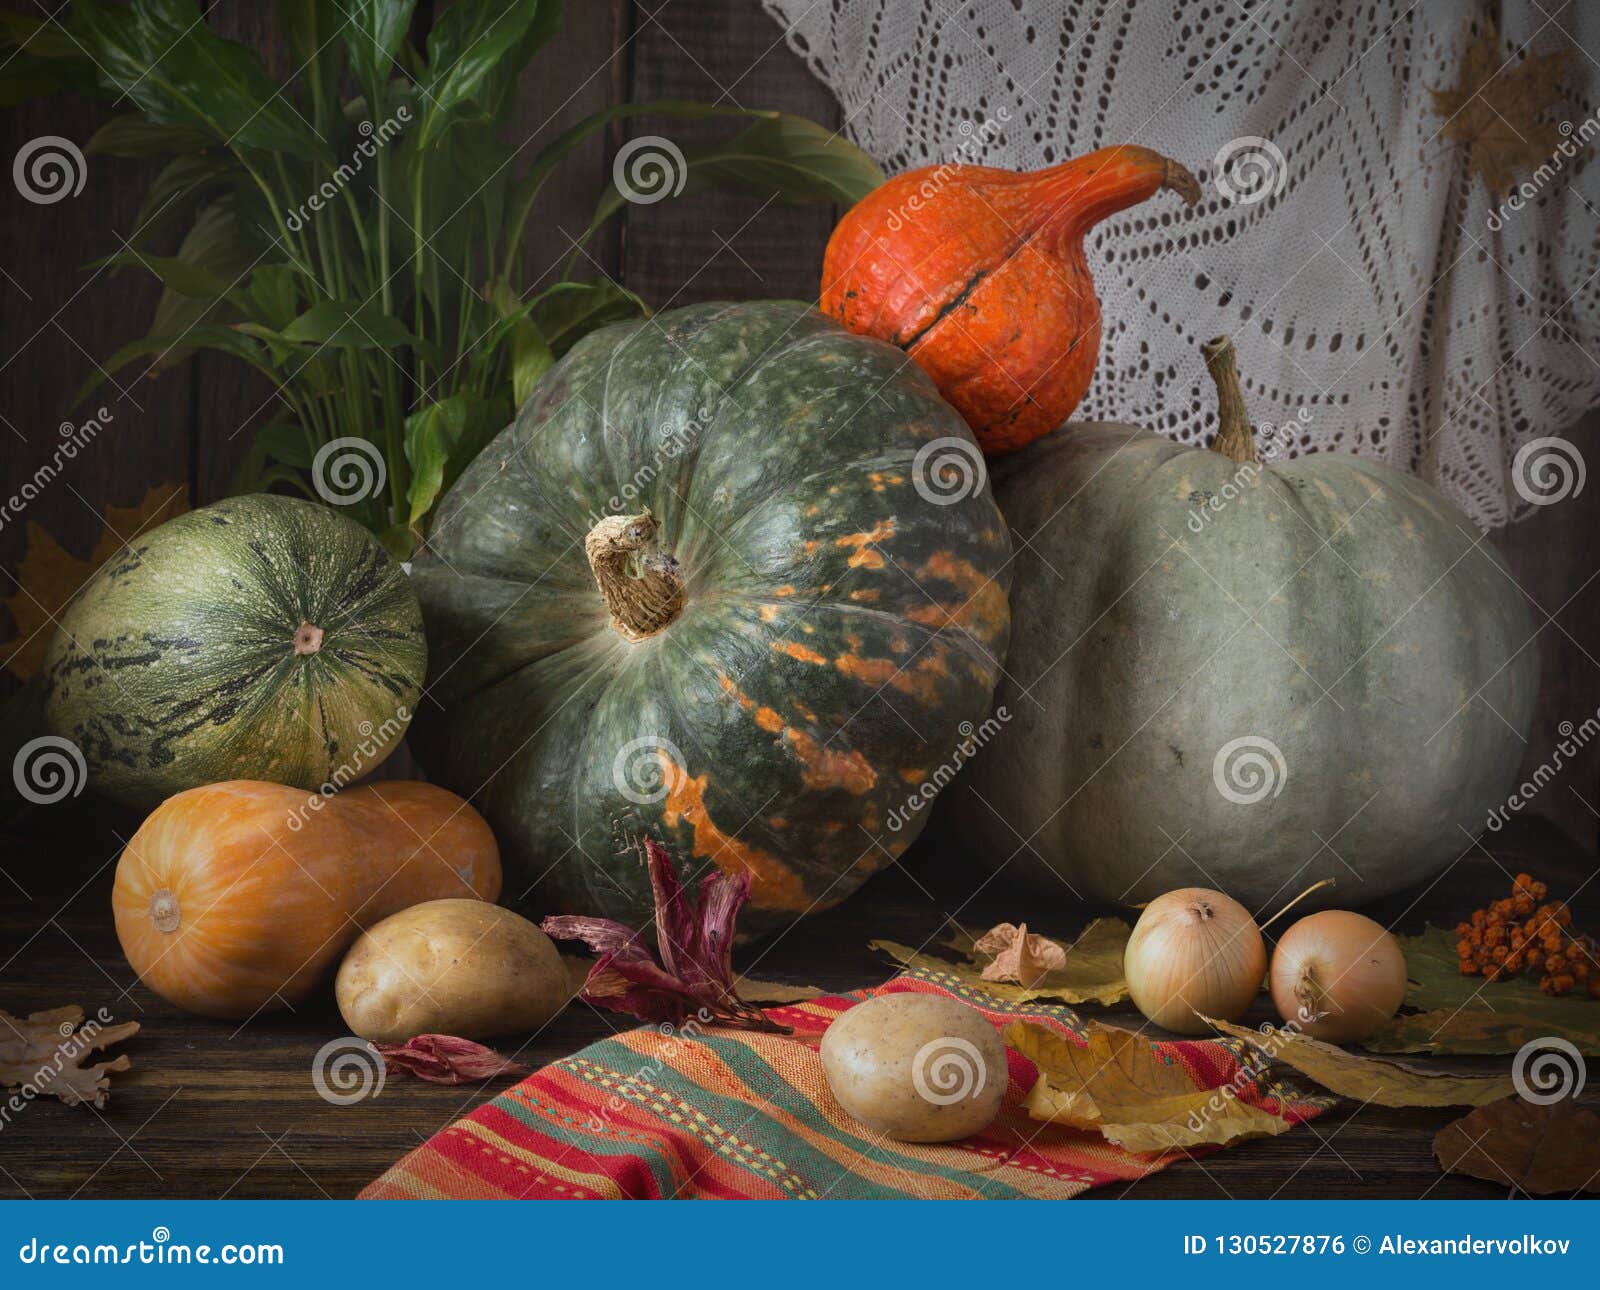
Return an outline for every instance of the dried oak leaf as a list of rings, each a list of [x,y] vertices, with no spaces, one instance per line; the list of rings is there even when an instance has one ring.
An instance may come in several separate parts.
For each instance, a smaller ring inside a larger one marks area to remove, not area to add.
[[[91,1066],[82,1066],[84,1059],[97,1050],[112,1046],[140,1030],[138,1021],[104,1025],[94,1020],[85,1025],[82,1007],[67,1006],[18,1018],[0,1009],[0,1087],[31,1087],[38,1096],[51,1095],[70,1106],[87,1103],[99,1109],[107,1101],[111,1072],[127,1071],[132,1063],[126,1055]]]
[[[1514,1087],[1510,1077],[1488,1076],[1462,1076],[1418,1070],[1389,1060],[1358,1055],[1288,1029],[1268,1026],[1262,1031],[1207,1017],[1202,1019],[1219,1031],[1249,1043],[1269,1061],[1290,1066],[1339,1096],[1387,1107],[1481,1106],[1509,1095]]]
[[[1434,1153],[1444,1172],[1456,1172],[1519,1189],[1531,1195],[1600,1192],[1600,1115],[1567,1099],[1547,1104],[1533,1104],[1515,1096],[1480,1107],[1439,1131],[1434,1140]]]
[[[1078,1046],[1051,1030],[1028,1022],[1013,1022],[1004,1032],[1005,1043],[1035,1063],[1040,1075],[1024,1104],[1031,1118],[1100,1132],[1108,1140],[1136,1153],[1162,1152],[1202,1145],[1224,1145],[1246,1138],[1281,1134],[1292,1127],[1289,1121],[1248,1103],[1222,1089],[1196,1088],[1182,1067],[1163,1060],[1149,1041],[1129,1031],[1091,1023],[1086,1046]]]
[[[515,1062],[494,1050],[461,1037],[436,1034],[421,1034],[401,1044],[372,1043],[371,1047],[382,1057],[387,1071],[404,1073],[432,1083],[452,1085],[481,1081],[501,1076],[524,1076],[531,1072],[528,1067]]]
[[[1435,112],[1445,118],[1441,136],[1466,146],[1471,171],[1482,176],[1493,194],[1501,194],[1554,156],[1566,136],[1557,121],[1542,119],[1563,100],[1562,86],[1566,83],[1570,50],[1564,47],[1543,56],[1531,53],[1519,60],[1491,21],[1462,56],[1456,85],[1447,89],[1429,88]]]
[[[86,560],[72,555],[43,527],[30,519],[26,526],[26,549],[15,570],[15,592],[2,600],[17,629],[15,638],[4,647],[4,666],[22,681],[31,678],[42,667],[53,623],[72,596],[126,542],[189,509],[186,485],[168,482],[151,488],[134,507],[105,507],[102,532]]]
[[[1000,923],[981,937],[973,945],[975,953],[994,956],[981,972],[982,980],[994,982],[1011,982],[1030,989],[1037,988],[1049,972],[1064,969],[1067,953],[1058,943],[1043,936],[1029,933],[1026,924]]]
[[[954,963],[891,941],[873,940],[869,947],[881,951],[905,969],[931,972],[957,978],[962,985],[1017,1004],[1048,998],[1071,1004],[1087,1003],[1116,1004],[1129,995],[1123,971],[1124,953],[1131,928],[1119,919],[1105,918],[1094,920],[1070,946],[1065,947],[1062,967],[1046,973],[1033,987],[985,978],[986,957],[977,951],[978,941],[964,933],[946,943],[966,957],[966,962]]]

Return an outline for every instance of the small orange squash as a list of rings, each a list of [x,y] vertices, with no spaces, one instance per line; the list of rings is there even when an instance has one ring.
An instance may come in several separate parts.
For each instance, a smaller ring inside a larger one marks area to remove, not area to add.
[[[201,1015],[238,1020],[299,1001],[324,980],[339,957],[364,929],[413,904],[450,897],[495,900],[501,888],[501,868],[496,840],[481,816],[459,796],[428,783],[393,781],[352,788],[326,799],[278,784],[239,779],[191,789],[168,798],[147,817],[119,858],[113,893],[115,924],[123,952],[143,983],[174,1004]]]
[[[1101,334],[1100,307],[1082,243],[1087,230],[1112,214],[1169,188],[1192,206],[1201,196],[1197,182],[1181,165],[1144,147],[1112,146],[1034,173],[952,164],[908,171],[881,185],[844,215],[825,250],[820,306],[851,330],[898,345],[932,378],[942,394],[966,419],[986,454],[1009,453],[1053,430],[1074,410],[1088,388],[1097,359]]]

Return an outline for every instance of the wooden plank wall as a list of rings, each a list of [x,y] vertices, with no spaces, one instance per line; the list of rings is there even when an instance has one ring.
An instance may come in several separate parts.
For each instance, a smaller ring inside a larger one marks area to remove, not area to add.
[[[119,249],[112,232],[130,226],[150,164],[94,158],[83,194],[51,206],[31,206],[6,184],[0,194],[0,488],[7,497],[51,455],[71,391],[101,357],[144,328],[157,292],[136,274],[84,270],[87,261]],[[755,0],[569,0],[565,30],[523,79],[515,130],[533,148],[582,117],[612,102],[660,97],[694,98],[801,112],[837,128],[840,108],[785,44]],[[14,595],[28,527],[36,524],[79,558],[94,546],[106,505],[132,506],[153,487],[184,487],[199,504],[216,499],[271,401],[266,383],[221,358],[205,355],[179,370],[105,396],[116,421],[25,513],[0,529],[0,597]],[[827,206],[787,207],[735,195],[631,208],[590,246],[591,269],[614,276],[658,307],[722,298],[814,297],[821,252],[837,212]],[[1526,769],[1548,760],[1563,723],[1578,726],[1600,708],[1600,561],[1600,484],[1493,537],[1535,605],[1545,682]],[[537,262],[554,271],[584,225],[625,136],[663,129],[646,118],[597,137],[576,157],[526,230]],[[1566,766],[1558,783],[1539,795],[1534,807],[1592,846],[1600,819],[1599,740]],[[109,109],[64,99],[28,105],[5,115],[6,158],[41,133],[86,140]],[[207,17],[219,32],[256,46],[276,75],[286,70],[286,53],[274,38],[273,6],[253,0],[211,0]],[[1600,463],[1600,417],[1568,432],[1588,461]],[[0,662],[18,648],[14,624],[7,623]],[[673,124],[672,137],[689,140],[701,129]],[[429,23],[434,6],[423,0],[418,23]],[[4,674],[0,697],[15,687],[14,677]]]

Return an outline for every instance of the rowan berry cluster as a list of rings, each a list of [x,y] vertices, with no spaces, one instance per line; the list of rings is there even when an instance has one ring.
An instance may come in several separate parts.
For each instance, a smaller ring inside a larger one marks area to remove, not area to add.
[[[1547,884],[1521,872],[1513,880],[1512,894],[1474,912],[1456,927],[1459,968],[1463,975],[1481,975],[1490,982],[1526,972],[1538,972],[1541,991],[1551,995],[1565,995],[1577,990],[1600,1000],[1600,957],[1593,942],[1571,931],[1571,913],[1563,901],[1546,902]]]

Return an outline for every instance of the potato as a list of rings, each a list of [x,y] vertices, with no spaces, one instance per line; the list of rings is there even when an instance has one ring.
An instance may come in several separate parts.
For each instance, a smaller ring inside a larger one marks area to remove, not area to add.
[[[414,905],[375,924],[354,943],[339,967],[334,989],[340,1012],[353,1033],[374,1042],[402,1042],[421,1033],[441,1033],[473,1039],[536,1029],[556,1014],[570,998],[564,965],[552,941],[532,923],[509,910],[481,900],[442,899]]]
[[[831,1024],[822,1039],[820,1053],[830,1088],[843,1109],[869,1128],[905,1142],[944,1142],[970,1136],[987,1126],[997,1113],[1008,1082],[1005,1048],[994,1027],[979,1012],[947,997],[902,993],[877,996],[852,1008]]]

